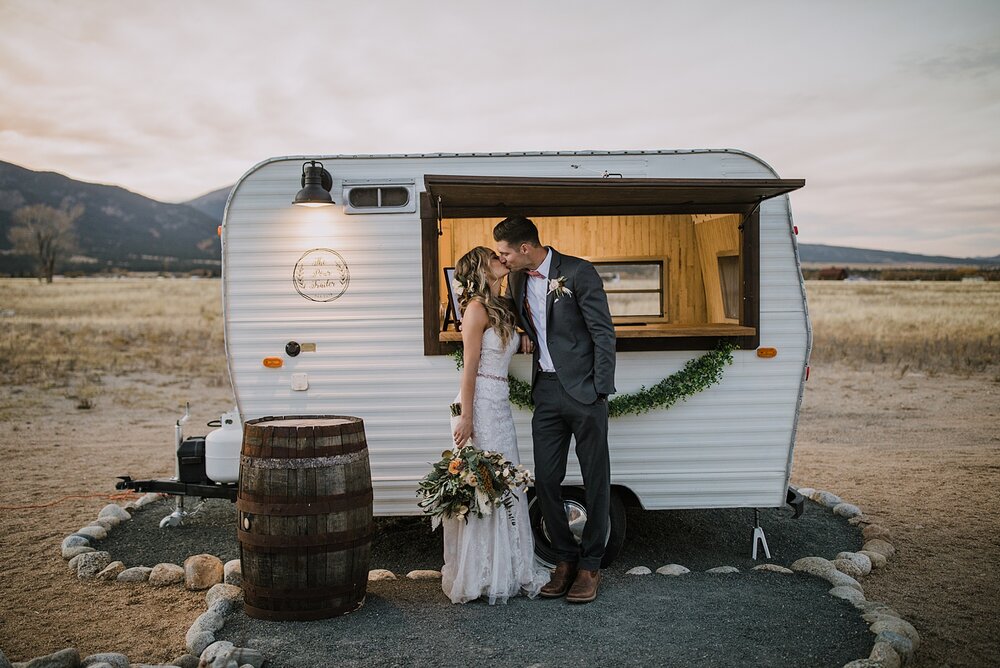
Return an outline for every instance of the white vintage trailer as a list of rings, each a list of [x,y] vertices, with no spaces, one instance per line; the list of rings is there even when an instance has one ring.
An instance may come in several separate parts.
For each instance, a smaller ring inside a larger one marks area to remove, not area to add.
[[[246,173],[231,191],[222,228],[225,340],[234,395],[243,421],[269,415],[341,414],[363,417],[369,446],[376,515],[417,515],[415,484],[451,442],[448,406],[456,393],[459,375],[451,355],[461,334],[442,330],[448,296],[442,270],[473,245],[494,245],[490,232],[495,222],[513,213],[529,215],[538,225],[543,243],[596,262],[609,291],[618,339],[616,385],[620,394],[651,386],[722,341],[739,345],[720,383],[669,409],[611,419],[610,442],[614,505],[611,544],[619,544],[624,532],[622,503],[655,509],[782,507],[786,502],[798,414],[811,346],[811,331],[787,193],[805,182],[782,179],[761,159],[736,150],[293,156],[265,160]],[[316,208],[292,206],[310,160],[325,166],[334,205]],[[532,468],[530,412],[517,409],[515,418],[522,462]],[[572,488],[582,483],[574,456],[566,479],[569,513],[583,511]],[[530,356],[515,356],[511,374],[528,380]],[[543,530],[537,533],[543,557],[546,542]]]

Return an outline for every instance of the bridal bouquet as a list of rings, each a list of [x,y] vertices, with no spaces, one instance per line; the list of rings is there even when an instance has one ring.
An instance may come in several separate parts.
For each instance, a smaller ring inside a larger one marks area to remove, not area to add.
[[[419,482],[417,494],[422,499],[417,503],[432,520],[432,531],[440,525],[442,518],[460,518],[467,520],[472,513],[480,517],[488,516],[503,504],[512,524],[516,523],[512,511],[515,490],[527,488],[531,481],[530,473],[521,465],[515,465],[496,452],[480,450],[468,445],[462,448],[444,451],[440,460],[433,465],[431,471]]]

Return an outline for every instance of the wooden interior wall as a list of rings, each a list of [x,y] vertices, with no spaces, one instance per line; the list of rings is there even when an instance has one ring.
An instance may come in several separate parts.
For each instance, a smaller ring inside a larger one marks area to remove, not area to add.
[[[603,258],[638,257],[666,257],[667,269],[665,315],[670,323],[708,323],[705,285],[702,279],[702,263],[698,252],[694,221],[691,215],[651,215],[647,216],[610,216],[540,217],[532,219],[537,225],[542,243],[552,246],[561,252],[595,261]],[[492,231],[499,218],[483,219],[446,219],[441,222],[443,234],[439,240],[440,267],[454,266],[456,259],[473,247],[480,245],[495,249]],[[447,295],[442,271],[441,278],[441,295]]]
[[[725,315],[720,277],[718,267],[718,258],[720,254],[739,254],[741,246],[739,228],[741,217],[737,213],[724,215],[695,215],[693,218],[707,307],[708,323],[737,323],[739,319],[728,319]]]

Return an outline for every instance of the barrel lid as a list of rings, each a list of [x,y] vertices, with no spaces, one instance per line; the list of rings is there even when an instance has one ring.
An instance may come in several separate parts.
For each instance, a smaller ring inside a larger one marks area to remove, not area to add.
[[[335,426],[347,424],[353,424],[358,422],[359,418],[332,416],[318,416],[314,417],[300,417],[263,418],[259,420],[254,420],[253,424],[259,426],[304,427]]]

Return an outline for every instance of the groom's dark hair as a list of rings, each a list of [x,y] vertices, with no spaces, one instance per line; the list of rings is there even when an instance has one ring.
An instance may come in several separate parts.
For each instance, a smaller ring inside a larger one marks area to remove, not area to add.
[[[498,223],[493,230],[494,241],[504,241],[512,246],[517,247],[524,243],[528,243],[537,247],[541,246],[537,228],[531,220],[523,216],[511,216]]]

